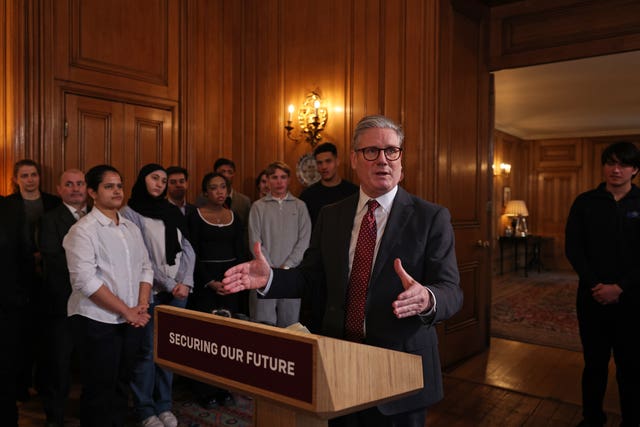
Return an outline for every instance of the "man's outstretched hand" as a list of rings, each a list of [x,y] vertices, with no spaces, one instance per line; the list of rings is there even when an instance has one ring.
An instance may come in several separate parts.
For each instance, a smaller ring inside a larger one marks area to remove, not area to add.
[[[225,276],[222,282],[224,286],[217,292],[223,295],[235,293],[244,290],[263,288],[267,283],[271,273],[271,269],[265,258],[261,252],[261,246],[260,242],[255,242],[254,249],[255,259],[232,267],[225,272]]]
[[[430,292],[421,284],[414,279],[406,272],[402,266],[401,260],[398,258],[394,260],[394,268],[402,283],[405,290],[397,296],[397,300],[392,303],[394,314],[399,318],[403,318],[420,314],[432,308],[433,304]]]

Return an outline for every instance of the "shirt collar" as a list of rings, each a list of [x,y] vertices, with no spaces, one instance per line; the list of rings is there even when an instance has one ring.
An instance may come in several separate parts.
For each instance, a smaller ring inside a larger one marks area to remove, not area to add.
[[[176,203],[175,201],[167,197],[167,199],[171,204],[176,206],[180,208],[182,208],[186,206],[186,197],[181,204]]]
[[[278,202],[282,201],[291,200],[292,198],[291,194],[287,191],[286,195],[281,199],[279,199],[275,197],[270,193],[268,193],[265,197],[265,199],[274,201],[278,201]]]
[[[398,186],[396,185],[388,192],[381,196],[375,198],[385,212],[389,213],[394,199],[396,195],[398,190]],[[366,209],[367,202],[373,198],[369,197],[360,187],[359,195],[359,199],[356,212]]]
[[[86,214],[87,212],[87,205],[85,204],[82,208],[78,209],[64,202],[63,203],[72,214],[75,215],[77,210],[84,211]]]
[[[99,223],[103,226],[108,226],[111,224],[116,225],[111,218],[108,217],[102,213],[99,209],[95,208],[89,212],[89,215],[93,215]],[[121,216],[119,212],[117,212],[118,218],[118,222],[121,226],[124,222],[124,218]]]

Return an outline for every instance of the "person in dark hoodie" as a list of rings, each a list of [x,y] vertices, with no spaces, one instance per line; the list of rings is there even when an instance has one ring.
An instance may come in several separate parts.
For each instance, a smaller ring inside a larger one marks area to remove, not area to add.
[[[584,358],[584,368],[582,376],[582,396],[583,420],[579,426],[603,426],[606,422],[603,403],[608,377],[608,366],[612,352],[616,366],[616,376],[619,391],[622,420],[621,426],[640,426],[640,355],[637,344],[637,318],[634,314],[634,294],[637,295],[640,277],[640,189],[632,183],[640,168],[640,151],[633,143],[624,141],[612,144],[605,149],[601,157],[604,181],[596,188],[579,195],[573,203],[566,224],[565,249],[567,257],[579,277],[577,296],[577,313]]]

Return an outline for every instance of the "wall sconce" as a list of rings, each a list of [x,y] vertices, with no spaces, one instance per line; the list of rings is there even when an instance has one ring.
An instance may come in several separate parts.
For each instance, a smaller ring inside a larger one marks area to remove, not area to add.
[[[328,118],[328,113],[326,108],[322,104],[322,100],[320,96],[317,92],[313,91],[308,93],[302,105],[298,111],[298,124],[300,128],[300,132],[305,135],[304,138],[310,144],[312,148],[322,139],[321,133],[325,128]],[[288,138],[296,143],[300,142],[300,138],[292,137],[292,132],[295,128],[292,126],[293,116],[295,109],[294,105],[288,105],[288,117],[287,124],[284,128],[286,129]]]
[[[511,164],[507,163],[500,163],[498,167],[494,166],[493,168],[494,172],[494,176],[502,176],[507,177],[510,175],[511,169]]]

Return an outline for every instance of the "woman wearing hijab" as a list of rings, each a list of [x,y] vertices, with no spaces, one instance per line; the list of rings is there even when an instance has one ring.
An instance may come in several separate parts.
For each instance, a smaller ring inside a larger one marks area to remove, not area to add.
[[[195,255],[192,247],[185,236],[186,230],[185,218],[177,207],[166,200],[167,176],[165,169],[159,164],[147,164],[141,168],[134,186],[127,206],[121,210],[122,216],[130,220],[140,228],[153,268],[153,299],[149,308],[152,319],[145,328],[143,347],[138,354],[131,383],[134,400],[134,410],[137,418],[144,427],[177,427],[177,420],[172,411],[172,372],[155,365],[153,358],[153,309],[155,305],[164,304],[180,307],[186,307],[187,298],[193,286],[193,274],[195,262]]]

